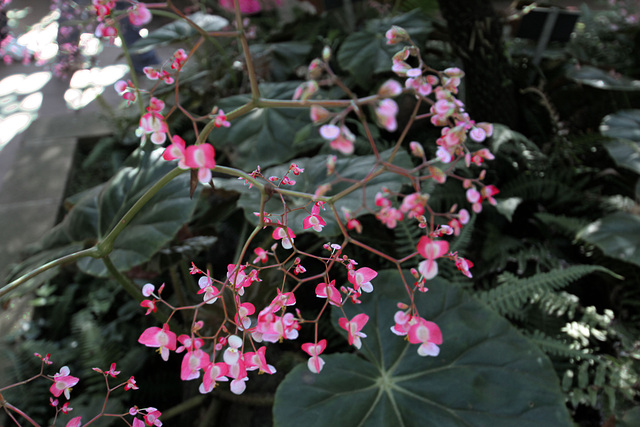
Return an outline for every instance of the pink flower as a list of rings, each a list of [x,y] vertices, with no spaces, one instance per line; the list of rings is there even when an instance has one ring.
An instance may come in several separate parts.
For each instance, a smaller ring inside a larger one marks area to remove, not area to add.
[[[179,168],[185,170],[190,168],[185,164],[185,160],[186,142],[179,136],[175,135],[171,138],[173,143],[167,147],[163,153],[163,158],[168,161],[179,159],[178,166]]]
[[[67,400],[71,399],[70,398],[70,394],[71,388],[79,382],[79,378],[71,376],[69,368],[67,366],[63,366],[58,373],[54,374],[54,384],[51,386],[50,391],[55,397],[59,397],[63,393]]]
[[[198,169],[198,179],[201,183],[206,184],[210,182],[212,178],[211,169],[216,168],[215,155],[215,151],[213,146],[207,143],[203,143],[198,145],[191,145],[186,148],[185,153],[185,160],[184,162],[187,167],[194,169]]]
[[[124,387],[125,390],[129,390],[131,389],[136,390],[139,388],[137,387],[135,379],[132,375],[127,381]]]
[[[307,216],[303,221],[303,229],[313,228],[317,232],[321,232],[324,226],[326,226],[326,222],[320,217],[319,212],[320,206],[318,202],[313,206],[311,215]]]
[[[189,349],[183,358],[181,366],[181,379],[185,381],[200,378],[200,370],[204,368],[210,364],[210,360],[208,354],[193,345],[193,350]],[[194,339],[194,343],[199,342]]]
[[[253,264],[257,264],[259,260],[262,264],[263,263],[267,262],[268,258],[268,253],[263,249],[259,247],[255,249],[254,248],[254,253],[258,256],[254,259]]]
[[[262,10],[262,6],[260,0],[239,0],[238,2],[241,13],[249,15],[258,13]],[[234,12],[234,4],[233,0],[219,0],[219,5],[224,9],[230,12]],[[278,5],[280,4],[280,0],[273,2]]]
[[[335,286],[335,280],[332,280],[329,284],[321,283],[316,286],[315,293],[318,298],[329,298],[329,303],[336,306],[340,306],[342,302],[340,293]]]
[[[352,321],[348,321],[347,318],[339,318],[339,326],[344,329],[348,332],[348,339],[349,345],[353,345],[360,350],[362,344],[360,337],[366,337],[366,334],[360,332],[365,325],[369,321],[369,316],[363,313],[361,313],[353,317]]]
[[[185,50],[181,48],[174,52],[174,59],[170,67],[171,69],[176,70],[180,70],[188,58],[188,56]]]
[[[147,135],[151,135],[150,139],[155,144],[159,145],[164,143],[166,139],[166,135],[169,131],[168,126],[163,116],[155,112],[148,112],[141,117],[139,124],[139,128],[137,132],[138,136]]]
[[[322,122],[329,118],[331,114],[328,110],[323,107],[315,105],[311,107],[310,113],[310,117],[313,122],[317,124]]]
[[[215,118],[214,119],[214,125],[216,128],[225,127],[230,127],[230,123],[231,122],[227,121],[227,117],[224,112],[223,110],[219,110]]]
[[[388,98],[393,97],[401,94],[403,89],[400,83],[395,80],[391,79],[383,83],[383,85],[379,88],[378,93],[379,97]]]
[[[138,342],[148,347],[157,348],[160,353],[163,360],[167,361],[169,357],[169,351],[172,351],[176,349],[176,334],[169,330],[169,325],[165,323],[162,329],[157,327],[151,327],[145,330],[138,339]]]
[[[123,99],[127,101],[127,105],[136,100],[136,96],[135,87],[131,81],[126,82],[122,80],[118,80],[114,85],[116,91]]]
[[[387,44],[389,45],[396,44],[409,39],[409,36],[405,29],[401,27],[393,25],[386,33],[385,35],[387,39]]]
[[[203,300],[206,304],[212,304],[216,302],[220,293],[216,287],[212,286],[213,282],[208,270],[207,271],[206,275],[200,278],[198,282],[200,289],[197,293],[200,294],[204,293]]]
[[[361,288],[365,292],[369,293],[373,291],[373,286],[370,282],[379,274],[374,270],[367,267],[363,267],[356,270],[350,270],[348,273],[348,279],[350,283],[354,285],[354,289],[358,292]]]
[[[148,315],[153,312],[157,312],[156,300],[152,300],[143,300],[140,304],[141,307],[147,308],[147,313],[146,311],[145,315]]]
[[[251,320],[249,316],[255,313],[255,306],[251,303],[247,302],[239,305],[238,310],[234,317],[234,319],[239,329],[242,330],[249,328],[251,325]]]
[[[440,352],[438,345],[443,343],[442,334],[440,328],[434,323],[418,317],[418,321],[410,327],[407,336],[410,343],[417,344],[421,344],[417,351],[420,356],[437,356]]]
[[[66,425],[66,427],[80,427],[81,425],[81,416],[79,416],[71,419]]]
[[[135,5],[128,9],[130,22],[135,26],[142,26],[150,22],[152,18],[152,14],[144,4],[140,3],[136,3]]]
[[[228,366],[225,362],[214,363],[216,364],[211,363],[204,369],[203,382],[199,388],[200,393],[204,394],[208,393],[212,391],[216,385],[216,381],[228,381],[228,378],[226,376],[228,373]]]
[[[431,279],[437,275],[438,271],[438,267],[435,259],[441,257],[447,253],[449,246],[448,242],[441,240],[436,241],[431,239],[427,236],[422,236],[417,245],[417,250],[426,260],[419,263],[419,270],[426,280]]]
[[[242,355],[241,348],[243,344],[243,339],[236,335],[231,335],[228,339],[228,348],[224,351],[223,358],[225,363],[230,366],[236,365],[240,359]]]
[[[326,339],[323,339],[316,344],[308,343],[302,344],[301,349],[311,356],[308,362],[308,367],[311,372],[318,374],[322,369],[325,363],[323,359],[318,356],[325,350],[327,343]]]
[[[266,362],[266,346],[263,346],[255,352],[251,352],[245,353],[243,358],[246,370],[251,371],[258,369],[260,373],[266,373],[271,375],[276,373],[276,368]]]
[[[291,249],[293,246],[293,241],[296,236],[292,230],[289,227],[279,226],[272,232],[272,237],[276,240],[282,240],[281,244],[284,249]]]
[[[159,419],[160,415],[161,417],[161,412],[156,409],[157,408],[150,407],[145,409],[146,413],[147,414],[143,416],[145,423],[149,426],[154,426],[158,427],[162,426],[162,422]]]

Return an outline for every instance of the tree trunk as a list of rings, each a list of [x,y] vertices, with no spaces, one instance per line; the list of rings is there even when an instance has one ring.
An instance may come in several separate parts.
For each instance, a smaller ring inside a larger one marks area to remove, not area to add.
[[[503,26],[500,18],[493,8],[490,0],[438,0],[442,16],[447,22],[450,40],[456,54],[462,59],[465,78],[466,107],[473,120],[504,124],[512,128],[517,128],[519,120],[517,96],[511,76],[511,66],[505,52],[505,48],[502,36]]]

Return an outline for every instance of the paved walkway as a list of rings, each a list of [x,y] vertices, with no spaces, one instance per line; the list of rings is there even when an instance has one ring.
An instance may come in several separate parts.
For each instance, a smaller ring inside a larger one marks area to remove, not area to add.
[[[16,64],[0,66],[0,287],[4,284],[5,276],[11,264],[19,260],[21,251],[29,244],[36,241],[55,224],[66,185],[66,179],[71,165],[76,144],[80,137],[95,137],[109,134],[110,130],[106,121],[101,119],[99,107],[95,101],[79,111],[69,108],[65,97],[79,101],[91,91],[104,90],[103,95],[109,103],[118,103],[118,98],[110,82],[101,89],[100,70],[118,63],[124,65],[124,59],[116,59],[120,49],[107,45],[97,58],[96,67],[93,73],[85,73],[85,82],[62,79],[53,76],[48,66],[41,66]],[[20,0],[10,6],[30,8],[28,15],[21,22],[21,28],[30,28],[49,13],[50,0]],[[117,67],[110,67],[111,71],[118,72]],[[13,32],[19,35],[20,28]]]

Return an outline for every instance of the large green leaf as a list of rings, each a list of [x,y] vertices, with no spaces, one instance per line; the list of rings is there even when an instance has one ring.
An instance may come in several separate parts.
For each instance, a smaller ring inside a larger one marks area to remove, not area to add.
[[[129,47],[134,51],[141,51],[153,48],[153,47],[166,45],[191,38],[200,34],[190,24],[183,20],[177,20],[159,28],[151,32],[144,38],[138,40]],[[230,21],[222,17],[198,12],[194,13],[194,14],[187,16],[192,22],[207,32],[219,31],[228,26]]]
[[[640,265],[640,217],[632,213],[624,212],[618,212],[602,218],[590,224],[578,233],[577,237],[600,248],[606,255],[639,265]]]
[[[612,114],[605,116],[600,126],[599,130],[604,135],[613,138],[622,138],[634,141],[640,143],[640,110],[622,110]]]
[[[402,185],[410,183],[405,177],[391,172],[385,172],[370,180],[364,188],[358,189],[336,202],[337,212],[342,216],[342,208],[348,209],[359,216],[370,212],[365,210],[355,212],[362,207],[364,199],[369,207],[375,206],[375,195],[384,187],[395,192],[399,191]],[[320,155],[311,158],[299,158],[291,161],[306,170],[298,176],[290,175],[296,182],[292,190],[313,194],[320,185],[330,183],[335,180],[335,175],[327,176],[326,156]],[[374,155],[338,159],[336,163],[336,172],[342,177],[351,181],[345,181],[333,184],[327,196],[337,194],[352,185],[354,181],[359,181],[378,168]],[[260,194],[258,190],[243,186],[241,181],[234,180],[216,181],[216,185],[229,189],[234,189],[242,193],[237,205],[244,209],[247,220],[256,225],[258,220],[254,213],[260,205]],[[302,227],[304,218],[310,214],[312,206],[311,201],[307,199],[286,197],[287,205],[290,211],[287,215],[287,225],[297,234],[304,232]],[[337,221],[329,209],[320,212],[322,217],[326,222],[326,226],[322,229],[322,235],[329,236],[340,234],[340,230]],[[283,206],[279,197],[271,197],[266,204],[265,211],[277,215],[282,214]],[[289,164],[281,166],[273,167],[262,172],[266,177],[275,176],[281,177],[289,170]],[[403,168],[411,168],[412,164],[408,154],[402,150],[396,157],[393,163]],[[391,150],[379,154],[383,159],[389,157]]]
[[[600,126],[600,132],[604,135],[615,139],[604,143],[605,147],[618,166],[624,167],[640,174],[640,110],[623,110],[605,117]]]
[[[391,71],[393,55],[402,48],[396,45],[387,45],[386,32],[393,24],[404,28],[418,45],[424,40],[431,29],[431,22],[418,9],[406,14],[390,18],[371,20],[365,30],[350,34],[341,45],[337,54],[337,60],[341,67],[351,72],[357,83],[364,87],[368,87],[376,73],[387,73]]]
[[[436,280],[429,283],[430,293],[417,295],[416,302],[422,316],[437,323],[441,328],[444,340],[439,357],[422,358],[416,353],[417,346],[390,333],[397,302],[408,300],[397,271],[383,271],[374,281],[374,293],[364,296],[362,305],[347,304],[344,308],[348,319],[360,311],[371,316],[363,331],[368,336],[363,339],[362,353],[364,359],[352,354],[337,354],[322,356],[326,363],[320,375],[311,374],[304,363],[289,373],[276,392],[274,411],[275,424],[280,427],[294,426],[493,426],[571,426],[557,377],[548,358],[534,345],[519,333],[505,320],[468,295],[458,287]],[[342,315],[335,309],[334,320]]]
[[[583,66],[580,68],[571,67],[567,72],[567,77],[576,81],[577,82],[596,88],[605,90],[626,91],[636,91],[640,90],[640,80],[633,80],[623,76],[613,75],[598,68],[590,66]]]
[[[246,170],[253,170],[259,165],[263,168],[290,160],[297,154],[304,150],[304,146],[292,144],[297,131],[310,122],[308,109],[282,108],[258,108],[239,118],[233,122],[229,128],[220,128],[213,131],[209,138],[216,148],[223,148],[228,154],[234,166]],[[266,83],[260,86],[261,95],[265,98],[278,99],[291,99],[295,88],[302,82],[285,82],[283,83]],[[251,95],[238,95],[221,100],[217,105],[227,113],[249,102]]]
[[[162,148],[150,153],[137,152],[129,166],[124,167],[108,182],[86,192],[61,223],[43,238],[42,250],[52,250],[59,247],[64,248],[71,244],[88,247],[106,236],[140,197],[156,182],[175,167],[174,162],[167,162],[161,158]],[[110,257],[119,271],[126,271],[149,260],[153,255],[170,241],[184,223],[189,220],[195,207],[197,196],[191,200],[189,196],[189,174],[182,174],[170,182],[151,198],[114,242],[114,247]],[[78,266],[86,273],[101,277],[109,275],[101,259],[84,258],[78,261]]]

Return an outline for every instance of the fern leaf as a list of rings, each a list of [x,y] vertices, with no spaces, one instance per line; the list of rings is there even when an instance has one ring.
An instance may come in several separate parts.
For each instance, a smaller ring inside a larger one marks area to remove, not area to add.
[[[499,285],[495,288],[488,291],[480,292],[477,295],[479,299],[487,304],[501,314],[507,314],[516,310],[519,310],[526,301],[546,292],[563,288],[582,277],[595,272],[602,272],[607,273],[615,277],[619,277],[612,271],[602,266],[579,265],[561,269],[556,269],[543,273],[539,273],[529,277],[523,278],[519,278],[511,273],[506,272],[498,277]]]
[[[539,331],[535,331],[532,333],[524,333],[528,339],[538,346],[543,351],[547,354],[550,355],[563,358],[581,360],[585,359],[592,360],[598,360],[598,357],[583,350],[572,348],[570,344],[562,340],[549,337]]]
[[[417,244],[420,238],[425,233],[417,226],[418,222],[400,221],[394,230],[395,234],[395,239],[398,256],[402,258],[410,255],[416,251]]]
[[[450,252],[458,252],[461,256],[465,256],[465,251],[468,247],[471,242],[476,218],[476,215],[472,215],[468,223],[463,227],[458,237],[453,240],[450,245]]]
[[[577,232],[588,225],[590,222],[580,218],[570,217],[562,215],[556,215],[548,213],[540,212],[533,215],[546,226],[555,228],[562,232],[570,237],[574,237]]]

